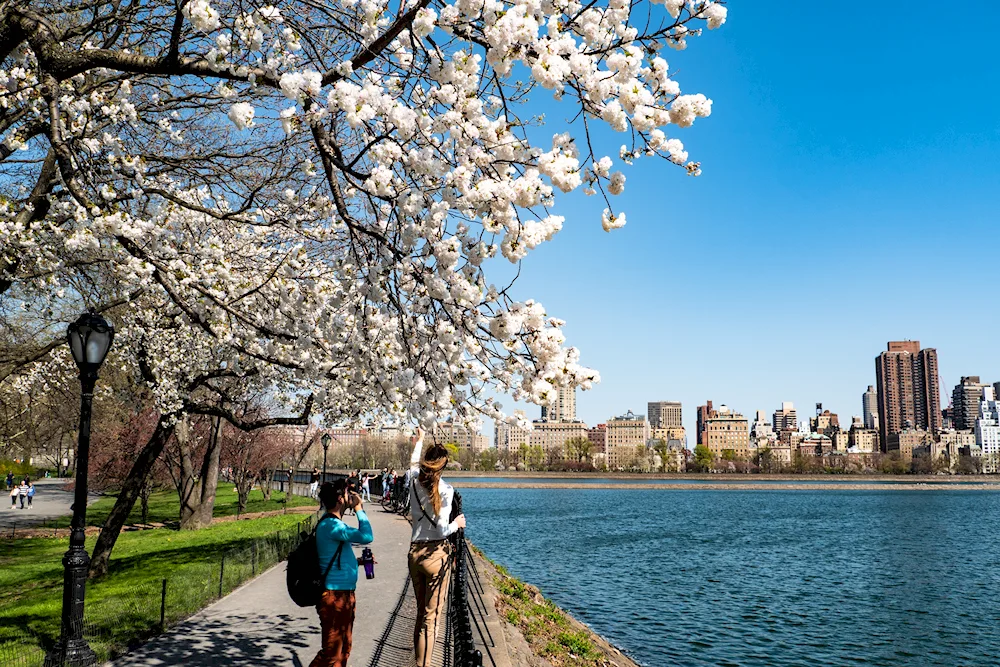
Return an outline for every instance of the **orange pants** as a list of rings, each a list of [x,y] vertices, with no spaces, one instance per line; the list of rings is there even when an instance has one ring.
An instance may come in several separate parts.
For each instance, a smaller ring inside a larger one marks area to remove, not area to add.
[[[412,543],[408,556],[408,566],[416,600],[417,613],[414,630],[414,648],[417,667],[430,667],[437,633],[438,617],[445,611],[450,573],[450,543],[446,540],[433,542]]]
[[[352,646],[352,636],[356,604],[355,591],[336,591],[328,590],[323,592],[320,602],[317,607],[322,629],[322,648],[309,667],[346,667]]]

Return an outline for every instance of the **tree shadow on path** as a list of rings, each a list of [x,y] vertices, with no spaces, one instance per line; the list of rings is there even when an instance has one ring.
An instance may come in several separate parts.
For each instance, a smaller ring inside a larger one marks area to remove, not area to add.
[[[310,650],[310,638],[317,635],[317,628],[303,627],[301,620],[285,615],[245,614],[228,614],[217,619],[201,618],[195,623],[183,623],[169,633],[153,640],[140,649],[113,662],[113,667],[158,667],[172,665],[191,667],[258,667],[262,665],[291,665],[302,667],[298,653]]]

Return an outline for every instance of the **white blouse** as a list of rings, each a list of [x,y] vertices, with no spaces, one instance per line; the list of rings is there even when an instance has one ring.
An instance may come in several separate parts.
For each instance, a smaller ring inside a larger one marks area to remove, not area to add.
[[[457,531],[456,522],[449,522],[454,494],[454,489],[442,479],[437,485],[441,498],[441,510],[436,516],[429,495],[419,482],[419,465],[423,444],[422,439],[418,439],[415,444],[410,463],[410,498],[412,525],[412,542],[426,542],[443,540]]]

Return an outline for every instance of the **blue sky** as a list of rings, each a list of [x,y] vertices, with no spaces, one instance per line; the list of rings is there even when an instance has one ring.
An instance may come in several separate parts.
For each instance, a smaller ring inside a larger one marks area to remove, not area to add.
[[[560,199],[554,211],[568,218],[562,232],[528,256],[514,294],[542,301],[550,314],[567,320],[566,335],[604,379],[595,390],[578,394],[578,416],[591,425],[628,410],[644,411],[649,400],[681,400],[692,447],[695,407],[710,398],[749,415],[790,400],[806,415],[818,401],[847,419],[860,412],[861,394],[874,380],[874,359],[889,340],[914,339],[938,350],[944,398],[961,375],[977,374],[991,382],[1000,380],[1000,268],[997,217],[1000,182],[1000,78],[993,30],[1000,20],[999,7],[983,3],[967,16],[944,16],[939,3],[911,3],[876,16],[855,16],[838,3],[770,3],[730,1],[728,24],[690,42],[686,52],[664,52],[685,93],[701,92],[714,100],[713,114],[685,131],[672,128],[705,173],[693,179],[674,166],[641,160],[627,171],[626,191],[612,202],[627,213],[628,225],[609,234],[600,229],[601,200],[576,194]],[[624,137],[609,132],[602,137],[614,157]],[[548,115],[552,121],[569,114],[553,106]]]

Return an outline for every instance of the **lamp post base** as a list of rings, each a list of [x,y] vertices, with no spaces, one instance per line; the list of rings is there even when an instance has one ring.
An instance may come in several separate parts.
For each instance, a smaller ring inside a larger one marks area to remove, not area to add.
[[[84,639],[72,639],[57,647],[46,656],[45,667],[90,667],[97,664],[97,656]]]

